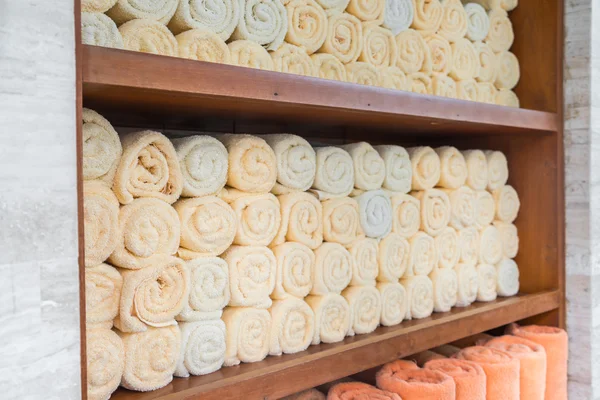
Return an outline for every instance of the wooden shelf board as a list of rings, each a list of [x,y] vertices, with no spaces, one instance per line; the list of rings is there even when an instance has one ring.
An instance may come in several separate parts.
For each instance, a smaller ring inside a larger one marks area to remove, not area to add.
[[[511,108],[347,83],[233,66],[202,62],[84,45],[82,53],[84,106],[94,108],[109,115],[122,112],[125,119],[139,113],[138,121],[154,119],[162,124],[194,127],[199,121],[208,117],[257,120],[266,119],[270,122],[303,123],[342,127],[385,130],[395,135],[420,133],[483,134],[535,134],[558,131],[558,116],[554,113]]]
[[[339,343],[310,346],[308,350],[297,354],[278,357],[269,357],[262,362],[225,368],[212,374],[184,379],[175,378],[169,386],[153,392],[138,393],[120,389],[112,396],[113,400],[144,400],[159,399],[164,400],[187,399],[275,399],[372,368],[387,362],[517,321],[554,310],[559,307],[561,296],[557,290],[500,299],[489,303],[476,303],[466,308],[456,308],[447,313],[436,313],[428,319],[407,321],[395,327],[381,327],[371,334],[350,337]]]

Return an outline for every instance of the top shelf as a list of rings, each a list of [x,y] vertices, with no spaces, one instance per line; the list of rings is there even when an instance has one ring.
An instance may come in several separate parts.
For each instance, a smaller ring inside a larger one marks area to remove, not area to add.
[[[558,116],[553,113],[504,107],[380,88],[274,72],[104,48],[85,45],[83,49],[83,105],[111,114],[132,116],[138,114],[139,121],[149,122],[156,117],[156,122],[171,127],[197,127],[199,122],[209,117],[291,123],[352,128],[367,128],[408,133],[455,134],[536,134],[554,132],[558,127]]]

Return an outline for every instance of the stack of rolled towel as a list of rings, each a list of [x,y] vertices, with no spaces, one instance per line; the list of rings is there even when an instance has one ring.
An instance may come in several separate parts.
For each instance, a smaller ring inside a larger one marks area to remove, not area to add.
[[[519,107],[519,100],[513,90],[520,78],[519,63],[515,55],[509,51],[514,41],[513,27],[507,13],[517,7],[517,1],[455,0],[219,0],[210,4],[186,0],[82,0],[82,37],[85,44],[117,48],[183,58],[269,70],[474,101]]]

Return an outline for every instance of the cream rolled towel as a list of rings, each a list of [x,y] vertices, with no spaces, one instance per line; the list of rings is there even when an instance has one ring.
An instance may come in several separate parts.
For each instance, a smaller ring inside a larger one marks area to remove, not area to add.
[[[436,251],[434,239],[430,236],[423,232],[419,232],[409,239],[410,249],[410,256],[409,265],[404,275],[404,276],[427,275],[435,268],[438,259]]]
[[[459,262],[465,264],[469,265],[474,266],[478,263],[479,258],[480,242],[480,235],[478,229],[471,227],[469,228],[465,228],[458,231],[458,241],[460,252],[460,257]]]
[[[431,78],[428,74],[420,72],[416,72],[418,73],[414,73],[407,75],[411,82],[411,91],[415,93],[420,94],[426,95],[431,94],[432,90],[432,85]]]
[[[451,216],[449,224],[452,227],[458,230],[475,225],[477,220],[477,193],[465,185],[455,190],[446,190],[450,200],[451,208]]]
[[[337,243],[324,243],[314,251],[315,257],[315,263],[312,280],[313,285],[310,293],[314,295],[325,295],[329,293],[335,293],[340,294],[348,285],[352,279],[353,271],[353,258],[349,251],[341,245]]]
[[[241,13],[241,2],[238,0],[220,0],[212,2],[202,1],[182,0],[178,0],[178,5],[175,13],[169,23],[169,29],[176,35],[189,30],[196,29],[211,30],[223,40],[228,40],[231,35],[238,24]]]
[[[415,29],[424,36],[428,36],[437,32],[441,25],[444,12],[443,7],[439,0],[413,0],[414,10],[414,18],[411,27]]]
[[[107,259],[117,246],[119,238],[119,204],[116,197],[108,185],[101,181],[86,181],[83,188],[84,202],[84,224],[85,246],[85,267],[93,267],[101,263]]]
[[[500,89],[512,90],[517,84],[520,78],[520,68],[518,58],[511,52],[505,51],[497,54],[498,66],[498,73],[494,82],[496,87]]]
[[[274,66],[272,58],[266,49],[258,44],[249,40],[238,40],[229,43],[228,45],[231,55],[231,63],[234,65],[245,67],[271,71],[274,70]]]
[[[201,257],[186,262],[185,267],[188,271],[190,278],[190,294],[181,312],[176,318],[179,321],[199,321],[217,319],[221,317],[223,308],[227,305],[230,299],[229,271],[227,263],[223,259],[216,257]]]
[[[401,32],[407,30],[412,24],[414,17],[414,6],[412,0],[389,0],[385,2],[383,26],[391,31],[393,35],[397,35]]]
[[[231,56],[229,48],[223,39],[211,30],[197,28],[179,34],[175,37],[178,43],[178,53],[179,57],[189,59],[216,63],[227,64],[231,63]]]
[[[276,51],[271,52],[271,56],[274,64],[274,70],[278,72],[288,73],[297,75],[317,77],[316,69],[311,59],[304,49],[284,42]]]
[[[484,302],[494,301],[497,297],[497,274],[496,269],[493,265],[485,264],[480,264],[476,267],[478,275],[478,288],[477,301]]]
[[[497,286],[496,288],[498,296],[505,297],[515,296],[519,290],[519,270],[515,261],[511,259],[504,259],[495,265],[497,276]]]
[[[177,377],[188,377],[191,375],[205,375],[216,371],[221,368],[224,362],[226,349],[226,327],[221,319],[204,321],[179,323],[179,327],[181,331],[181,343],[179,359],[174,374]]]
[[[434,299],[434,312],[447,312],[451,310],[451,308],[455,306],[458,298],[458,280],[456,272],[451,268],[442,268],[436,269],[429,275],[433,285]]]
[[[496,218],[502,222],[511,223],[516,219],[520,208],[520,201],[516,191],[511,185],[506,185],[492,191],[492,194],[495,202]]]
[[[363,26],[363,48],[358,60],[368,63],[375,67],[387,67],[395,64],[397,53],[397,46],[394,35],[392,34],[390,30],[376,25],[372,23],[365,23]]]
[[[347,197],[341,197],[343,198],[331,199],[322,202],[323,212],[323,236],[325,241],[339,243],[345,246],[349,245],[356,240],[364,236],[364,234],[361,226],[359,205],[355,199]]]
[[[379,242],[378,257],[379,271],[377,277],[377,281],[382,282],[397,282],[404,274],[408,268],[410,257],[410,246],[407,240],[397,233],[390,233]]]
[[[385,6],[385,0],[350,0],[350,1],[346,9],[347,12],[357,17],[362,21],[367,22],[372,22],[377,25],[380,25],[382,23]]]
[[[457,98],[457,89],[456,82],[451,78],[445,75],[441,74],[436,74],[432,76],[431,85],[431,94],[437,96],[445,97],[450,98]]]
[[[396,282],[381,282],[377,283],[377,288],[380,292],[382,305],[380,324],[384,326],[393,326],[399,324],[405,318],[408,305],[408,297],[405,288],[400,283]]]
[[[305,298],[306,303],[310,306],[314,313],[315,317],[315,326],[312,344],[315,345],[322,343],[334,343],[342,341],[349,331],[351,324],[351,316],[349,304],[344,297],[339,294],[330,293],[323,295],[310,295]]]
[[[112,326],[113,322],[118,313],[123,279],[117,270],[113,267],[103,263],[91,268],[86,268],[85,275],[86,315],[86,325],[89,326],[97,324],[106,325],[109,330]]]
[[[360,214],[360,220],[363,231],[367,237],[378,239],[385,236],[391,231],[392,225],[392,206],[391,201],[387,193],[382,190],[369,190],[356,197],[358,203]]]
[[[477,82],[473,79],[469,79],[467,80],[457,81],[457,98],[462,100],[471,101],[477,101]]]
[[[342,296],[347,300],[350,307],[351,317],[351,327],[348,335],[352,336],[356,334],[365,334],[373,332],[380,323],[382,307],[381,299],[381,295],[378,289],[374,286],[351,286],[343,291]]]
[[[169,384],[172,380],[180,354],[181,344],[181,335],[179,327],[175,325],[161,328],[149,328],[146,332],[130,333],[117,332],[123,341],[125,352],[125,366],[121,384],[125,388],[130,390],[146,392],[161,388]]]
[[[498,230],[501,239],[503,251],[503,257],[508,258],[515,258],[518,252],[519,246],[519,240],[517,228],[514,224],[510,223],[506,223],[501,221],[494,221],[493,224]]]
[[[215,196],[205,196],[203,197],[183,199],[176,202],[173,206],[179,217],[181,224],[180,256],[186,259],[192,258],[195,252],[198,256],[215,256],[224,252],[233,242],[237,229],[237,218],[235,212],[226,202]]]
[[[118,218],[117,243],[115,249],[108,259],[110,263],[121,268],[132,269],[140,269],[154,265],[154,258],[161,255],[173,255],[178,251],[180,240],[180,221],[174,208],[161,200],[149,198],[140,198],[125,206],[120,209]]]
[[[380,145],[374,147],[384,161],[385,169],[385,175],[382,187],[393,192],[404,193],[410,192],[412,177],[412,168],[409,155],[407,151],[403,147],[395,145]]]
[[[473,42],[482,41],[487,37],[490,27],[490,21],[486,11],[482,6],[474,2],[463,5],[467,16],[468,28],[465,37]]]
[[[407,239],[412,237],[418,232],[421,223],[420,208],[420,202],[412,196],[405,194],[395,194],[391,196],[392,208],[392,231]]]
[[[484,228],[480,231],[479,263],[494,265],[497,264],[502,258],[503,252],[503,248],[500,234],[497,228],[491,225]]]
[[[339,15],[344,12],[348,5],[349,0],[317,0],[317,2],[325,11],[328,18]]]
[[[455,42],[465,37],[467,33],[469,25],[468,15],[460,0],[442,0],[441,2],[443,9],[443,18],[439,29],[437,33],[451,42]]]
[[[278,196],[281,208],[281,223],[280,228],[276,236],[271,245],[273,246],[281,244],[287,241],[298,242],[306,245],[313,250],[317,248],[323,241],[323,220],[322,205],[314,196],[309,193],[303,192],[297,192]]]
[[[301,243],[288,242],[272,248],[276,261],[276,281],[275,288],[271,296],[273,299],[282,300],[291,297],[303,298],[308,295],[313,286],[312,277],[314,275],[315,261],[315,256],[312,250]]]
[[[271,147],[262,139],[255,136],[243,134],[227,134],[216,137],[227,147],[229,158],[229,164],[227,184],[232,187],[247,192],[269,192],[275,184],[277,175],[277,163],[275,154]]]
[[[86,331],[87,381],[87,398],[90,400],[100,400],[109,399],[111,395],[118,387],[121,381],[125,366],[125,357],[123,341],[117,334],[109,329],[95,328]]]
[[[442,188],[451,189],[457,189],[465,184],[468,174],[468,168],[463,154],[454,147],[448,146],[443,146],[435,149],[440,159],[440,178],[437,186]]]
[[[88,13],[103,13],[107,11],[111,8],[116,4],[117,0],[81,0],[81,11]]]
[[[467,167],[467,174],[466,185],[467,185],[474,190],[481,191],[486,189],[488,182],[488,169],[487,160],[484,152],[480,150],[468,150],[462,152],[463,156],[465,159]]]
[[[151,131],[143,131],[126,134],[122,138],[123,153],[114,178],[113,189],[121,204],[129,204],[137,197],[150,197],[162,200],[170,204],[174,203],[179,197],[183,188],[183,179],[178,158],[174,147],[170,140],[159,132]]]
[[[498,72],[498,61],[496,55],[492,49],[488,44],[481,42],[474,42],[473,45],[477,53],[479,61],[480,66],[478,75],[475,76],[475,79],[479,82],[484,82],[492,84],[495,82]]]
[[[240,362],[249,363],[261,361],[268,355],[270,343],[271,321],[271,316],[268,310],[248,307],[229,307],[224,310],[222,319],[226,326],[226,350],[224,366],[232,366],[240,364]]]
[[[316,176],[312,187],[321,199],[341,197],[349,196],[354,186],[354,170],[353,159],[346,151],[336,147],[321,147],[316,149]]]
[[[175,13],[179,2],[178,0],[118,0],[114,6],[106,13],[119,25],[120,25],[132,20],[146,19],[156,21],[166,26]]]
[[[112,48],[123,49],[124,46],[122,37],[115,23],[109,17],[102,13],[96,12],[81,12],[81,39],[83,44]],[[84,140],[84,145],[87,144]]]
[[[139,270],[120,270],[123,277],[123,283],[119,308],[119,314],[113,324],[122,332],[144,332],[150,327],[163,327],[171,325],[176,325],[175,318],[183,309],[188,299],[191,284],[189,273],[185,267],[184,262],[177,258],[168,256],[156,257],[152,265]]]
[[[453,268],[458,263],[460,256],[460,249],[458,243],[458,235],[456,230],[451,227],[447,227],[434,239],[436,252],[438,256],[437,266],[440,268]]]
[[[236,28],[231,36],[231,40],[248,40],[253,41],[263,46],[268,50],[276,50],[283,44],[286,33],[288,29],[288,18],[286,9],[282,1],[276,0],[241,0],[241,12],[240,19]]]
[[[234,237],[233,243],[238,245],[267,246],[273,241],[279,229],[281,222],[281,213],[279,201],[276,196],[270,193],[249,193],[238,191],[234,189],[227,189],[227,195],[223,196],[223,190],[221,193],[221,197],[228,201],[236,216],[237,222],[237,230]]]
[[[450,71],[453,65],[452,49],[448,40],[442,36],[435,34],[425,38],[425,39],[430,51],[432,63],[432,72],[447,75]]]
[[[353,62],[345,65],[346,71],[347,81],[353,83],[370,86],[377,86],[381,80],[378,70],[372,65],[368,63],[364,62]],[[357,165],[355,159],[355,167]]]
[[[269,354],[276,356],[283,354],[294,354],[306,350],[313,340],[315,329],[315,316],[313,311],[309,305],[301,299],[291,297],[284,300],[275,300],[269,311],[271,315],[271,320],[270,345]]]
[[[270,296],[274,289],[276,280],[276,276],[277,262],[272,250],[267,247],[257,246],[231,246],[221,257],[226,261],[229,267],[229,278],[231,295],[229,305],[239,307],[253,307],[266,309],[270,307],[272,303]]]
[[[490,192],[501,188],[507,183],[509,175],[508,164],[506,157],[501,151],[490,151],[488,150],[483,153],[485,153],[488,165],[488,184],[487,188]]]
[[[135,19],[125,23],[119,27],[119,31],[122,37],[124,49],[139,52],[174,57],[178,57],[178,44],[175,37],[164,24],[154,20],[146,19]]]
[[[412,85],[411,81],[403,71],[399,68],[395,66],[379,68],[379,77],[380,79],[379,86],[390,89],[406,91],[410,91]]]
[[[495,104],[509,107],[520,108],[520,103],[519,99],[516,94],[516,93],[511,90],[505,89],[500,89],[496,94],[495,100]]]
[[[432,71],[432,61],[430,48],[420,33],[413,29],[408,29],[400,33],[396,36],[397,54],[395,65],[408,74],[423,72],[429,75]]]
[[[495,104],[496,100],[496,95],[498,91],[492,82],[479,82],[477,85],[477,101],[481,103],[491,104]]]
[[[441,233],[448,225],[450,221],[452,213],[452,209],[449,197],[444,191],[437,189],[429,189],[427,190],[413,192],[410,194],[420,201],[421,219],[421,225],[420,229],[431,236],[435,237]]]
[[[328,19],[328,23],[327,36],[319,52],[331,54],[338,58],[342,63],[346,64],[357,60],[362,50],[363,42],[363,29],[361,21],[356,17],[345,12],[338,15],[332,16]]]
[[[339,59],[334,56],[330,54],[324,53],[319,53],[311,55],[311,59],[316,68],[317,76],[324,79],[334,80],[344,82],[347,80],[346,74],[346,70],[344,65]]]
[[[432,313],[434,308],[434,295],[433,284],[430,278],[426,276],[418,276],[406,277],[400,280],[400,284],[404,287],[407,293],[408,305],[405,319],[421,319],[429,317]]]
[[[376,239],[364,238],[353,242],[348,248],[353,260],[352,266],[353,270],[350,285],[357,286],[375,286],[377,276],[379,272],[378,253],[379,247]]]
[[[290,0],[285,6],[287,11],[288,27],[285,39],[287,42],[305,49],[309,55],[318,50],[322,45],[325,40],[327,32],[327,16],[325,11],[318,3],[313,0]]]
[[[412,190],[426,190],[435,187],[439,182],[441,174],[441,163],[438,155],[431,147],[425,146],[427,147],[415,147],[407,149],[409,154],[412,168]]]
[[[471,2],[479,4],[484,7],[488,10],[497,9],[502,9],[506,11],[511,11],[518,6],[518,0],[463,0],[463,3]]]
[[[310,144],[303,138],[297,135],[285,134],[275,134],[262,136],[262,137],[271,147],[274,150],[277,162],[277,182],[273,190],[275,194],[284,194],[290,191],[306,191],[313,185],[316,172],[316,153]]]
[[[101,180],[112,186],[112,184],[122,152],[121,142],[117,133],[109,121],[96,112],[90,109],[83,108],[82,115],[83,125],[82,129],[83,135],[83,160],[82,171],[84,180]]]
[[[449,76],[456,80],[464,80],[476,78],[480,73],[481,63],[480,65],[479,55],[472,43],[467,39],[462,38],[451,44],[453,59],[453,65],[449,73]]]
[[[455,273],[456,271],[458,286],[456,307],[466,307],[473,303],[477,297],[479,285],[479,278],[477,270],[474,265],[459,263],[454,268]]]
[[[507,12],[501,9],[494,9],[488,12],[490,23],[490,28],[485,41],[492,49],[496,53],[507,51],[510,49],[514,41],[514,34],[513,27]]]
[[[485,228],[493,222],[496,212],[496,204],[492,194],[485,190],[476,192],[475,215],[475,226],[480,229]]]

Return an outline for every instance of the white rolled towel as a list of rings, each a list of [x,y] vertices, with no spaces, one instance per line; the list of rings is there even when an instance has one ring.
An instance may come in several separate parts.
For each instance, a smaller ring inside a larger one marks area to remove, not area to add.
[[[101,181],[86,181],[83,188],[84,202],[84,217],[85,253],[85,267],[93,267],[105,261],[117,247],[119,239],[119,203],[116,197],[108,185]]]
[[[309,305],[301,299],[291,297],[283,300],[275,300],[269,310],[271,317],[270,347],[269,352],[270,355],[292,354],[306,350],[313,340],[315,327],[315,316],[313,311]]]
[[[349,336],[356,334],[365,334],[373,332],[380,323],[382,307],[381,300],[381,295],[375,286],[351,286],[343,291],[342,296],[347,300],[350,307],[352,321]]]
[[[381,145],[373,147],[384,160],[385,168],[385,177],[382,185],[384,189],[400,193],[406,193],[410,192],[412,179],[412,168],[408,152],[402,147],[395,145]]]
[[[259,44],[269,50],[277,50],[283,43],[288,27],[287,11],[283,3],[278,0],[241,0],[241,15],[237,26],[231,36],[231,40],[250,40]]]
[[[369,190],[356,197],[359,206],[361,226],[366,236],[372,238],[381,238],[387,235],[392,230],[392,205],[388,194],[382,190]]]
[[[116,333],[109,329],[105,328],[95,328],[86,330],[87,382],[87,398],[90,400],[102,400],[109,399],[111,395],[118,387],[121,381],[125,366],[125,359],[124,346],[122,340]]]
[[[491,193],[486,190],[476,191],[475,214],[475,226],[480,229],[484,228],[492,223],[495,217],[496,213],[496,203]]]
[[[318,195],[320,199],[323,199],[348,196],[354,187],[354,167],[352,157],[344,150],[337,147],[321,147],[316,149],[316,176],[312,187]]]
[[[110,17],[119,25],[131,20],[144,19],[154,20],[166,25],[172,18],[178,6],[178,0],[118,0],[115,5],[106,13]]]
[[[230,299],[229,273],[227,264],[223,259],[216,257],[200,257],[186,262],[185,267],[188,271],[190,278],[190,294],[181,312],[176,318],[179,321],[194,321],[211,320],[220,318],[222,314],[222,310],[228,303]]]
[[[468,27],[466,37],[473,42],[483,41],[488,35],[490,27],[490,21],[486,11],[482,6],[476,3],[469,3],[464,6],[467,15]]]
[[[377,151],[369,144],[365,142],[359,142],[341,146],[341,148],[347,151],[352,158],[354,169],[354,184],[355,188],[363,190],[373,190],[381,188],[386,176],[385,163]]]
[[[407,30],[412,24],[414,16],[414,6],[412,0],[389,0],[385,2],[384,19],[382,26],[391,30],[392,34],[396,35],[403,31]]]
[[[456,271],[458,286],[456,307],[466,307],[473,303],[477,297],[479,286],[479,278],[477,268],[473,265],[459,263],[454,268],[455,273]]]
[[[272,250],[267,247],[257,246],[237,246],[233,245],[222,256],[229,266],[229,276],[231,296],[229,303],[230,306],[244,307],[269,308],[272,303],[270,296],[275,287],[277,263]]]
[[[420,201],[413,197],[407,194],[394,194],[391,196],[392,210],[392,231],[408,239],[415,235],[419,230],[421,223]]]
[[[122,49],[124,48],[123,39],[114,21],[103,13],[93,12],[82,12],[81,15],[81,39],[83,44],[90,45],[112,48]]]
[[[480,264],[475,268],[477,268],[478,278],[478,288],[477,301],[484,302],[494,301],[497,297],[497,273],[496,269],[493,265],[485,264]]]
[[[493,265],[497,264],[501,260],[503,253],[503,248],[500,233],[496,227],[491,225],[480,230],[479,262],[481,263]]]
[[[495,266],[497,275],[497,286],[496,288],[498,296],[507,297],[513,296],[517,294],[519,290],[519,268],[514,260],[505,258]]]
[[[420,201],[421,222],[420,226],[421,230],[434,237],[440,234],[448,225],[451,219],[452,209],[449,197],[443,190],[435,189],[428,189],[421,191],[413,192],[410,194]]]
[[[240,364],[240,362],[248,363],[262,361],[269,353],[271,325],[271,316],[268,310],[248,307],[229,307],[224,310],[222,319],[226,326],[226,350],[224,366],[232,366]]]
[[[172,32],[162,23],[153,19],[134,19],[119,25],[119,31],[122,37],[125,50],[147,53],[158,55],[174,57],[178,57],[178,43]]]
[[[485,153],[488,165],[488,182],[487,189],[491,191],[498,189],[506,185],[509,176],[508,163],[505,155],[499,151],[485,151]]]
[[[435,268],[438,259],[436,251],[434,238],[423,232],[419,232],[409,239],[410,247],[410,256],[409,265],[404,275],[404,276],[427,275]]]
[[[447,312],[451,310],[451,308],[455,306],[458,298],[458,280],[456,272],[451,268],[442,268],[436,269],[429,275],[433,285],[434,299],[434,312]]]
[[[412,190],[424,190],[433,188],[438,184],[441,174],[441,163],[438,154],[430,147],[415,147],[407,149],[410,157],[412,169]]]
[[[359,205],[355,199],[347,197],[326,200],[322,202],[323,212],[323,237],[325,241],[339,243],[346,246],[358,239],[363,237],[364,233],[361,226]]]
[[[437,266],[440,268],[453,268],[458,263],[460,256],[460,250],[458,242],[458,235],[456,230],[451,227],[447,227],[441,234],[434,238],[436,251],[438,257]]]
[[[466,181],[468,173],[467,165],[464,156],[455,147],[449,146],[445,146],[434,149],[440,158],[440,178],[437,186],[442,188],[451,189],[456,189],[464,185]]]
[[[473,227],[465,228],[458,231],[458,243],[460,251],[460,257],[459,262],[469,265],[474,266],[478,263],[479,258],[480,244],[480,235],[479,230]]]
[[[206,29],[211,31],[218,35],[224,41],[228,40],[239,22],[241,13],[241,2],[238,0],[220,0],[210,3],[198,1],[182,0],[178,0],[178,5],[175,13],[169,23],[169,29],[176,35],[192,29]]]
[[[407,240],[397,233],[390,233],[379,242],[378,260],[379,268],[377,279],[380,282],[397,282],[404,274],[408,268],[410,257],[410,246]]]
[[[474,190],[480,191],[486,189],[488,184],[488,166],[487,159],[484,152],[480,150],[468,150],[462,152],[466,162],[468,174],[467,175],[466,184]]]
[[[314,251],[315,257],[315,264],[312,281],[313,285],[310,293],[314,295],[325,295],[329,293],[335,293],[340,294],[348,285],[352,279],[353,271],[353,259],[349,251],[341,245],[337,243],[329,243],[325,242]]]
[[[111,186],[122,154],[122,148],[119,136],[109,121],[96,112],[90,109],[83,108],[82,112],[83,156],[82,172],[84,180],[101,180],[105,182]]]
[[[493,224],[498,230],[502,244],[503,252],[503,257],[508,258],[515,258],[518,252],[519,248],[519,239],[518,235],[517,228],[514,224],[498,221],[494,221]]]
[[[191,375],[205,375],[219,370],[223,365],[225,357],[226,347],[226,327],[221,319],[204,321],[179,323],[181,334],[181,341],[180,354],[174,376],[179,377],[187,377]]]
[[[352,257],[353,263],[352,261],[353,270],[350,285],[359,286],[375,286],[377,277],[379,272],[378,255],[378,249],[379,249],[377,240],[370,238],[364,238],[353,242],[348,248]]]
[[[380,324],[384,326],[393,326],[399,324],[406,316],[408,304],[408,296],[404,287],[396,281],[397,282],[381,282],[377,283],[377,288],[380,292],[382,305]]]
[[[81,12],[98,13],[103,13],[107,11],[114,6],[117,0],[81,0]]]
[[[495,202],[496,218],[502,222],[511,223],[517,218],[520,206],[520,201],[516,191],[511,185],[505,185],[493,191],[492,194]]]
[[[434,308],[434,295],[433,284],[431,280],[428,276],[413,276],[411,277],[406,277],[400,280],[407,293],[408,303],[407,311],[405,319],[421,319],[429,317],[432,313]]]
[[[313,251],[304,244],[292,242],[288,242],[272,248],[277,263],[276,274],[276,283],[271,298],[280,300],[292,297],[303,298],[308,295],[313,286],[312,277],[314,273],[315,263],[315,256]]]
[[[113,267],[107,264],[102,263],[94,267],[86,268],[85,275],[86,315],[86,326],[98,325],[108,329],[112,328],[114,318],[118,315],[123,279],[119,272]]]
[[[281,222],[279,230],[271,245],[273,246],[281,244],[286,241],[290,241],[302,243],[315,250],[323,241],[323,219],[322,206],[320,202],[316,197],[309,193],[303,192],[295,192],[293,193],[277,196],[281,207]]]
[[[349,331],[351,326],[351,315],[349,305],[345,298],[339,294],[333,293],[322,295],[310,295],[305,298],[306,303],[312,308],[315,316],[315,326],[312,343],[314,345],[322,343],[334,343],[342,341]]]
[[[463,186],[454,190],[445,190],[450,200],[451,208],[451,215],[449,223],[450,226],[458,230],[475,225],[477,214],[477,193],[467,186]]]

